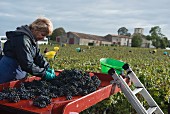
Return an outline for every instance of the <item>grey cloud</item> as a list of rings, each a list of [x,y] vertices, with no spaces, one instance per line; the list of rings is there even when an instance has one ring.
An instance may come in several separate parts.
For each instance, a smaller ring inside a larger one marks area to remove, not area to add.
[[[13,29],[23,24],[28,24],[30,23],[39,16],[45,16],[51,19],[53,23],[55,28],[62,27],[67,31],[71,31],[89,33],[99,35],[113,34],[117,34],[117,30],[121,27],[126,27],[129,31],[129,32],[133,33],[135,27],[140,27],[144,28],[145,34],[149,34],[150,28],[154,26],[160,26],[162,29],[162,33],[170,39],[170,32],[169,28],[170,24],[169,18],[170,12],[170,6],[169,8],[170,1],[168,0],[154,1],[156,0],[141,0],[143,1],[135,0],[124,0],[120,2],[120,0],[61,0],[52,0],[48,1],[30,0],[31,1],[26,0],[18,1],[8,0],[0,1],[1,6],[0,9],[0,19],[1,17],[0,25],[4,27],[0,27],[0,35],[4,33],[6,30]]]

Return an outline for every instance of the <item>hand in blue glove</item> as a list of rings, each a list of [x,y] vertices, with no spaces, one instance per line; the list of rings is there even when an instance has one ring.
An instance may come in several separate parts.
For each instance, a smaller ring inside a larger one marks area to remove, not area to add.
[[[51,72],[53,73],[46,71],[46,74],[44,75],[44,79],[49,80],[56,78],[55,72]]]
[[[54,69],[48,68],[47,71],[51,73],[54,73],[55,75],[55,73]]]

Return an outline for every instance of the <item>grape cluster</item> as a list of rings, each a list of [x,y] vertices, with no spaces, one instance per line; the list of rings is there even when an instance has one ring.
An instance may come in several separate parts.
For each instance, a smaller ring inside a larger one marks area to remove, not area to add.
[[[41,96],[39,96],[33,100],[33,105],[38,107],[43,108],[50,104],[51,103],[51,99],[47,96],[39,95]]]
[[[29,99],[34,97],[32,94],[32,92],[26,89],[25,88],[23,85],[23,84],[22,82],[19,88],[11,88],[3,89],[1,93],[0,91],[0,100],[7,99],[8,99],[9,102],[18,102],[22,99]]]
[[[72,69],[68,70],[63,70],[55,79],[49,80],[43,80],[45,79],[38,80],[34,80],[31,82],[24,82],[20,83],[20,87],[16,88],[11,88],[3,89],[1,93],[0,91],[0,100],[6,99],[10,102],[18,102],[23,99],[33,99],[33,105],[41,108],[45,107],[51,103],[51,99],[63,96],[65,96],[67,100],[71,100],[73,96],[84,95],[86,95],[92,92],[96,91],[99,86],[101,82],[97,76],[95,75],[91,77],[90,77],[89,73],[84,72],[80,70]]]
[[[58,87],[61,94],[59,96],[63,94],[69,99],[73,98],[72,97],[72,96],[81,95],[85,95],[95,91],[99,86],[101,82],[98,78],[98,77],[94,75],[95,76],[90,77],[89,73],[83,72],[79,70],[73,69],[69,70],[63,70],[56,79],[50,81],[52,82],[49,82],[53,85],[57,86]]]

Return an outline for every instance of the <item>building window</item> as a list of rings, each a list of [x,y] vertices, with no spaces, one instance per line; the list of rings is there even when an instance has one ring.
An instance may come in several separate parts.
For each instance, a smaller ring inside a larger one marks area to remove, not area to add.
[[[116,42],[112,42],[112,44],[116,44]]]

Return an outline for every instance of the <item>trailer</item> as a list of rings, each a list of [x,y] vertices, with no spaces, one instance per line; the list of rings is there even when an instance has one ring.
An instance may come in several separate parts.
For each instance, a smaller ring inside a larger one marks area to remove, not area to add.
[[[90,76],[96,75],[101,81],[101,83],[98,89],[95,91],[91,93],[84,96],[72,96],[74,97],[70,100],[67,100],[66,97],[63,97],[53,98],[51,104],[44,108],[35,107],[32,100],[20,100],[19,102],[15,103],[10,103],[6,100],[0,100],[0,110],[1,114],[25,114],[78,114],[84,110],[92,106],[105,99],[110,97],[112,95],[118,93],[116,92],[120,92],[120,88],[115,84],[111,84],[111,82],[113,79],[110,75],[101,73],[89,72]],[[40,80],[41,78],[35,76],[31,76],[26,79],[18,80],[7,83],[0,84],[0,91],[1,91],[5,88],[14,87],[18,87],[21,82],[25,82],[29,81],[30,82],[34,80]],[[126,82],[130,87],[131,83],[129,79],[124,77],[125,82]],[[57,75],[62,71],[56,71],[56,75]]]

